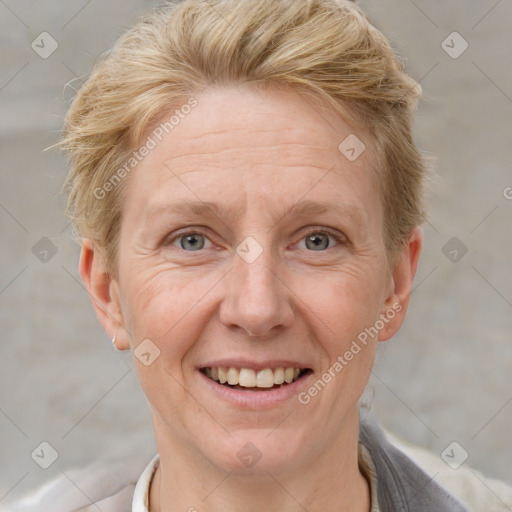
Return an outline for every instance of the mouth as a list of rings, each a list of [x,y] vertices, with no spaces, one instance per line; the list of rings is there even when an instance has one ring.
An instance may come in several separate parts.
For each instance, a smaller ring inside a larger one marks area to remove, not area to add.
[[[280,388],[285,387],[303,378],[313,371],[309,368],[284,367],[268,368],[257,370],[251,368],[219,367],[204,367],[200,368],[200,372],[210,379],[219,384],[229,388],[244,391],[268,391]]]

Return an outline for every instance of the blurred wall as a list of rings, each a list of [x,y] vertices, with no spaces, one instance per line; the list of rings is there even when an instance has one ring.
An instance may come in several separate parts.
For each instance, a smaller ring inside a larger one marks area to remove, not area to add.
[[[504,1],[368,0],[359,2],[405,60],[409,71],[422,85],[425,97],[418,111],[415,131],[419,147],[437,158],[438,180],[431,186],[429,222],[424,227],[425,245],[406,322],[399,334],[381,347],[368,391],[372,406],[385,427],[406,439],[424,445],[440,455],[455,440],[468,457],[465,463],[512,484],[510,469],[512,408],[512,314],[512,174],[510,165],[512,100],[511,31],[512,3]],[[58,192],[68,167],[59,152],[42,150],[55,143],[74,87],[89,74],[97,57],[112,46],[119,35],[142,13],[157,3],[139,0],[42,2],[5,0],[0,3],[0,231],[1,235],[0,314],[2,342],[0,348],[0,501],[23,493],[72,465],[84,465],[101,457],[138,459],[141,469],[155,450],[149,409],[138,385],[130,354],[115,352],[97,320],[77,271],[79,251],[61,211],[65,200]],[[36,464],[41,442],[49,442],[59,456],[46,470]]]

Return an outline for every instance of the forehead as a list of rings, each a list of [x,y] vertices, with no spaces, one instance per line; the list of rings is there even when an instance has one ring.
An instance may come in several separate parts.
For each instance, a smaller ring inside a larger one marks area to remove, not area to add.
[[[291,196],[286,204],[303,199],[340,203],[359,211],[359,217],[376,203],[367,199],[377,199],[376,174],[372,165],[372,147],[366,136],[353,130],[340,116],[315,104],[311,98],[297,92],[278,90],[262,91],[246,88],[218,88],[210,88],[196,96],[197,106],[179,120],[168,133],[161,135],[155,146],[134,171],[128,191],[129,199],[148,214],[174,202],[184,204],[184,200],[218,202],[235,205],[237,197],[240,201],[238,206],[249,203],[255,198],[282,206],[284,196]],[[340,144],[355,137],[367,146],[357,159],[349,159],[340,149]],[[156,125],[162,127],[170,117],[167,112]],[[148,136],[156,138],[154,129]]]
[[[347,138],[355,136],[354,130],[338,115],[320,104],[311,97],[297,91],[272,89],[265,91],[260,91],[248,86],[242,86],[237,88],[212,87],[197,96],[197,106],[174,127],[165,141],[175,161],[180,158],[208,156],[208,149],[214,149],[216,157],[224,151],[232,153],[228,157],[242,157],[245,151],[254,156],[260,155],[262,160],[269,155],[292,161],[295,159],[327,157],[334,164],[338,162],[341,155],[338,145]],[[169,116],[163,115],[161,126]],[[360,137],[365,138],[365,134],[359,133]]]

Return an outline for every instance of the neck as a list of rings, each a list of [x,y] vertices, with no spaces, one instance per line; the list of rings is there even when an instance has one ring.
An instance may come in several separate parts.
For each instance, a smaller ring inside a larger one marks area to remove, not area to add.
[[[356,413],[356,421],[347,421],[338,437],[327,450],[323,450],[321,456],[296,466],[293,471],[279,473],[266,471],[250,477],[222,471],[210,464],[201,464],[197,457],[187,452],[180,443],[170,442],[168,437],[157,437],[157,444],[160,455],[160,463],[152,481],[149,498],[149,512],[173,512],[177,511],[204,512],[233,512],[241,510],[252,512],[267,510],[270,502],[273,509],[285,512],[337,510],[341,508],[347,512],[368,512],[370,508],[370,491],[369,484],[361,472],[358,463],[358,443],[359,419]]]

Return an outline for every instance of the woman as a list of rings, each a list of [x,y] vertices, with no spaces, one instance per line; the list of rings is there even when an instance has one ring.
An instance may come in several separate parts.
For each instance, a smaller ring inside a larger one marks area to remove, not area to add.
[[[369,378],[378,343],[392,338],[404,320],[422,244],[423,188],[429,169],[412,140],[411,121],[420,87],[406,74],[383,35],[374,28],[356,4],[345,0],[187,0],[166,6],[138,22],[100,63],[74,100],[67,117],[63,145],[71,159],[69,210],[82,244],[79,268],[99,319],[119,350],[132,350],[141,385],[151,406],[158,453],[135,483],[128,481],[114,492],[107,490],[88,509],[127,511],[226,511],[239,510],[464,511],[466,506],[389,441],[375,422],[360,418],[358,403]],[[56,500],[52,509],[82,510],[81,504]]]

